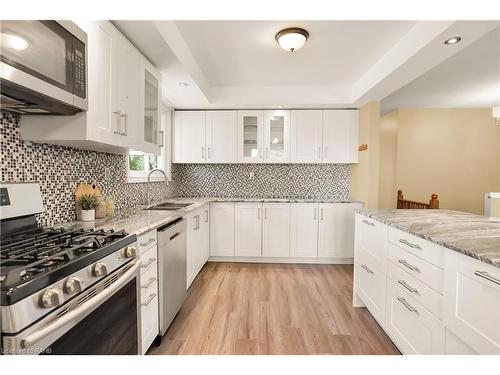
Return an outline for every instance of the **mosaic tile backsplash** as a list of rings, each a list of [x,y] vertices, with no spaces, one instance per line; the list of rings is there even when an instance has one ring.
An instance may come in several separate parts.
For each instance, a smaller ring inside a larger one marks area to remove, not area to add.
[[[346,164],[180,164],[175,167],[176,188],[179,196],[231,197],[252,198],[313,198],[318,199],[347,200],[349,195],[349,186],[350,166]]]
[[[3,111],[0,116],[0,137],[1,167],[0,182],[36,182],[40,184],[45,212],[38,216],[38,220],[41,225],[48,226],[76,219],[74,196],[76,185],[79,181],[96,182],[100,187],[103,194],[112,196],[117,210],[132,208],[145,203],[146,197],[146,183],[126,183],[127,175],[125,156],[83,150],[53,145],[32,143],[21,140],[19,133],[19,117]],[[175,188],[172,183],[168,188],[164,183],[151,183],[151,200],[165,199],[175,196]],[[108,180],[104,180],[104,167],[110,167],[111,174]]]

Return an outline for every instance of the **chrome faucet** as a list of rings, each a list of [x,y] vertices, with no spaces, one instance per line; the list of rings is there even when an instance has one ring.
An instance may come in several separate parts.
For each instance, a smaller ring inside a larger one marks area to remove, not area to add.
[[[149,207],[150,203],[150,177],[152,173],[158,171],[162,173],[165,179],[166,186],[168,186],[168,181],[167,177],[165,173],[162,169],[156,168],[150,170],[147,176],[147,204]]]

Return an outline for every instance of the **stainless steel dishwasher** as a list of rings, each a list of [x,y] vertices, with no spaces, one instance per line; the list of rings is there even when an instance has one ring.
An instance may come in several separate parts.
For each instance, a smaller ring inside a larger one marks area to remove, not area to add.
[[[159,288],[159,319],[160,335],[163,336],[171,323],[182,306],[186,298],[186,227],[186,221],[180,218],[164,226],[158,228],[158,255],[159,259],[158,266]]]

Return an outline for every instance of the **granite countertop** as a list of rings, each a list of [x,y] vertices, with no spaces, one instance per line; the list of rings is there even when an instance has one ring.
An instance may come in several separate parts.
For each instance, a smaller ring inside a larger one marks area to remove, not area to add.
[[[500,220],[459,211],[439,209],[424,210],[412,209],[391,209],[379,210],[371,209],[369,210],[357,210],[360,214],[427,240],[495,266],[500,268]]]
[[[188,206],[174,211],[146,210],[147,205],[136,207],[130,210],[123,210],[116,212],[112,218],[108,217],[89,222],[73,221],[58,226],[73,230],[85,228],[124,230],[130,234],[135,234],[139,235],[163,225],[183,216],[187,213],[211,202],[280,202],[285,203],[289,202],[296,203],[363,203],[349,200],[345,201],[330,200],[310,199],[298,199],[292,198],[288,199],[266,198],[243,198],[191,197],[177,197],[161,201],[153,204],[168,203],[192,203]]]

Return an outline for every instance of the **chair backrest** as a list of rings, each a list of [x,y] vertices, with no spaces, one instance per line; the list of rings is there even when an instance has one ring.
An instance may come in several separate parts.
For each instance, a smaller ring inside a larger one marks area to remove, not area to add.
[[[404,199],[402,190],[398,190],[397,195],[397,209],[439,209],[439,202],[437,194],[432,194],[429,203],[416,202],[414,201]]]

